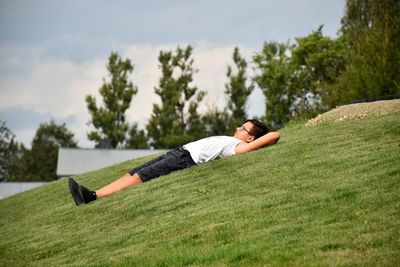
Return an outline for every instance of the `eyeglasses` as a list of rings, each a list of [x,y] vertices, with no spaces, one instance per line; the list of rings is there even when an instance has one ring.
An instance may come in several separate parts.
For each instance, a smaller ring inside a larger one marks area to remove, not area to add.
[[[252,135],[249,130],[247,130],[244,126],[243,124],[242,126],[236,128],[241,131],[246,131],[249,135],[253,136]]]

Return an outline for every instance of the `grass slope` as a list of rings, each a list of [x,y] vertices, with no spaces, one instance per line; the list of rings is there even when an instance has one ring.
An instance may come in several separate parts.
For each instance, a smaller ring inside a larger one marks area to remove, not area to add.
[[[175,265],[236,266],[282,265],[293,266],[377,266],[400,266],[400,117],[397,113],[378,117],[370,117],[356,121],[326,122],[316,126],[305,126],[299,123],[292,123],[282,130],[282,139],[277,145],[247,154],[216,161],[178,172],[100,200],[90,205],[76,207],[69,195],[66,180],[60,180],[0,201],[0,266],[167,266]],[[76,180],[96,189],[122,175],[132,166],[132,162],[127,162],[80,176]],[[150,158],[134,161],[137,165]]]

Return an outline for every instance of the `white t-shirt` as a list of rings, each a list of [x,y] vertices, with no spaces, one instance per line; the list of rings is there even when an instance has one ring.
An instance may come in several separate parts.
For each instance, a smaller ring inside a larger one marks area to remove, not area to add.
[[[235,148],[238,144],[242,142],[242,141],[236,138],[228,136],[213,136],[189,143],[183,146],[187,150],[189,151],[192,158],[195,163],[198,164],[204,163],[217,158],[221,158],[230,156],[235,154]]]

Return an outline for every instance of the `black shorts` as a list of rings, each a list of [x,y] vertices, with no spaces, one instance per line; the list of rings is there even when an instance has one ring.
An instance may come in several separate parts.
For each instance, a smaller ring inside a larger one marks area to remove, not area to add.
[[[145,182],[163,175],[166,175],[174,171],[181,170],[196,165],[196,164],[191,157],[190,153],[186,150],[182,148],[179,148],[171,150],[165,154],[160,156],[129,171],[130,176],[137,173],[144,182]]]

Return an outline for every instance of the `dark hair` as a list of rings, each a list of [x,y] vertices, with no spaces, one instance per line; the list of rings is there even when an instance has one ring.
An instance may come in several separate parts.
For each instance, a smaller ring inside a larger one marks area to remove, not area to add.
[[[250,134],[256,138],[254,139],[256,139],[268,133],[269,131],[268,127],[261,121],[254,119],[248,119],[250,120],[246,120],[245,123],[247,122],[251,122],[253,125],[252,129],[250,130]]]

